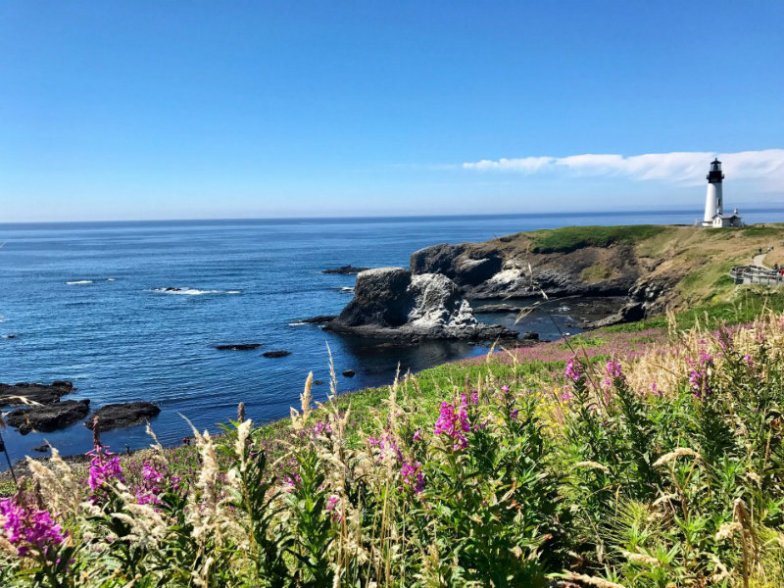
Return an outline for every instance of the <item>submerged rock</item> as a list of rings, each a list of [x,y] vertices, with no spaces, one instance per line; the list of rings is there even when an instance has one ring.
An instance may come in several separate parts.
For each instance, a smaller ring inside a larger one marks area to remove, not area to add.
[[[292,354],[291,352],[286,350],[279,350],[275,351],[268,351],[263,353],[262,355],[267,358],[280,358],[285,357]]]
[[[152,403],[142,401],[104,405],[100,408],[86,424],[87,427],[93,429],[96,424],[99,432],[107,431],[117,428],[126,427],[139,424],[153,417],[157,416],[160,412],[160,408]]]
[[[385,339],[390,342],[414,341],[424,339],[453,339],[484,340],[516,337],[516,333],[502,326],[483,324],[477,321],[469,304],[462,296],[457,285],[445,275],[431,273],[414,275],[401,268],[380,268],[360,273],[357,278],[355,296],[336,319],[326,324],[327,329],[338,332]]]
[[[263,345],[259,343],[242,343],[240,344],[223,344],[215,345],[215,349],[220,350],[228,350],[241,351],[254,350],[259,348]]]
[[[313,317],[304,319],[301,322],[312,324],[324,324],[329,322],[335,319],[338,315],[318,315]]]
[[[68,401],[56,402],[50,405],[42,406],[34,406],[29,408],[17,409],[9,413],[6,418],[7,424],[18,429],[21,434],[25,435],[33,431],[44,432],[51,432],[68,426],[84,418],[88,414],[90,401],[86,400],[75,401],[71,400]]]
[[[58,402],[61,397],[74,391],[74,386],[72,382],[59,380],[48,384],[22,382],[14,384],[0,384],[0,406],[7,405],[23,405],[31,402],[45,405],[49,405]]]
[[[349,264],[335,268],[330,268],[322,270],[322,274],[331,274],[348,275],[357,274],[361,272],[370,269],[365,267],[357,267]]]
[[[356,374],[355,370],[351,369],[347,369],[342,372],[343,377],[351,378],[355,376]]]

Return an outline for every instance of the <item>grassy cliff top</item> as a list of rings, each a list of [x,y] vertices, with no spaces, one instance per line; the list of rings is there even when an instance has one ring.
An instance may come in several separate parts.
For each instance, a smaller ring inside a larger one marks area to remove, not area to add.
[[[769,267],[784,263],[784,224],[759,224],[737,229],[706,229],[689,226],[665,225],[589,226],[522,232],[474,246],[479,254],[492,250],[501,252],[505,258],[518,259],[523,267],[528,263],[535,268],[555,261],[565,267],[572,267],[590,262],[582,277],[610,275],[618,270],[618,260],[632,263],[643,280],[664,282],[672,286],[667,302],[670,307],[681,309],[696,304],[727,302],[737,289],[728,274],[733,265],[752,265],[754,256],[764,253],[761,262]]]

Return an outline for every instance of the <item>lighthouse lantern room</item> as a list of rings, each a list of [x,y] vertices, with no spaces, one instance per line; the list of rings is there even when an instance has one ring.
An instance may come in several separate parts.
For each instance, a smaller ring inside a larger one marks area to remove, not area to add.
[[[710,169],[706,178],[708,181],[705,204],[705,211],[702,226],[712,228],[735,227],[742,226],[741,216],[736,208],[731,215],[724,215],[723,208],[723,189],[722,182],[725,177],[721,168],[721,162],[716,158],[710,165]]]

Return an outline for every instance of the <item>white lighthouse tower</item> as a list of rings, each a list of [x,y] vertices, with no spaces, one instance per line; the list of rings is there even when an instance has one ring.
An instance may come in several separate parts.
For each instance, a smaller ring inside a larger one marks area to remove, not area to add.
[[[705,204],[705,210],[702,226],[716,228],[742,226],[741,220],[737,209],[733,211],[733,214],[725,216],[723,212],[723,195],[722,182],[725,177],[721,168],[721,162],[716,157],[712,163],[711,161],[709,173],[706,177],[708,181]]]

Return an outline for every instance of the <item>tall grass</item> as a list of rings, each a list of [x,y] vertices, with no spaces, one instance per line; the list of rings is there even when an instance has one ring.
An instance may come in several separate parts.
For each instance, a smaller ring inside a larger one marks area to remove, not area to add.
[[[98,439],[87,480],[55,454],[47,465],[31,461],[32,475],[17,495],[0,503],[0,586],[189,586],[528,586],[672,587],[676,586],[771,587],[784,585],[784,316],[770,313],[740,328],[672,330],[670,342],[654,345],[645,354],[598,359],[579,346],[563,371],[553,374],[551,365],[477,364],[454,380],[438,379],[439,402],[431,401],[417,378],[402,378],[366,412],[361,432],[354,424],[351,397],[313,406],[309,380],[275,451],[270,451],[264,432],[240,416],[219,439],[193,431],[198,458],[191,473],[178,478],[168,453],[155,444],[136,470],[122,466]]]

